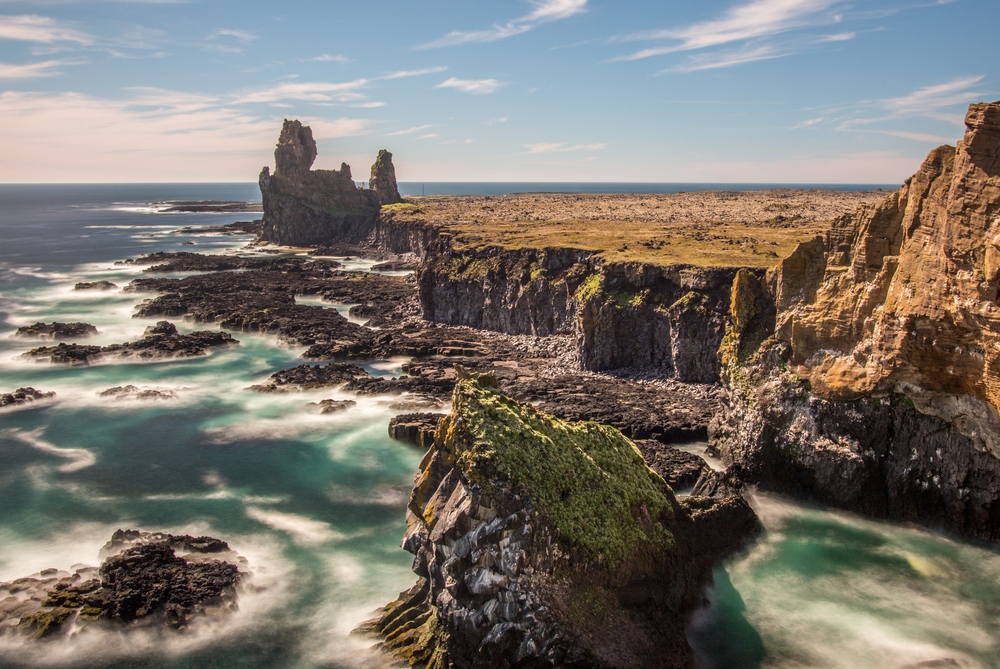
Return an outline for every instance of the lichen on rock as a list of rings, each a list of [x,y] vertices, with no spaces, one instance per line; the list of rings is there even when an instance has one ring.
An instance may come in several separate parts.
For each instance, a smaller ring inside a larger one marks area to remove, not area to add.
[[[679,500],[663,479],[647,467],[635,445],[612,428],[592,423],[562,421],[503,395],[490,375],[474,375],[458,370],[452,413],[440,420],[434,442],[422,460],[409,503],[403,548],[413,553],[417,584],[358,630],[380,637],[379,647],[409,665],[432,668],[500,668],[520,666],[637,667],[686,667],[692,659],[684,637],[684,623],[715,561],[750,538],[759,527],[752,509],[731,487],[715,484],[716,496],[693,496]]]

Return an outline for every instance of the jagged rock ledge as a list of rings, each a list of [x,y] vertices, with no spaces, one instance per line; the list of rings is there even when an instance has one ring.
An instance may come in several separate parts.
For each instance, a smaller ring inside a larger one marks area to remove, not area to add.
[[[72,573],[52,568],[35,575],[0,584],[0,634],[15,633],[38,639],[66,634],[103,621],[113,624],[158,624],[174,630],[184,629],[199,617],[225,615],[238,610],[238,592],[250,576],[246,560],[233,552],[225,541],[210,537],[198,537],[132,530],[118,530],[101,550],[104,560],[100,567],[78,567]]]
[[[402,661],[430,669],[532,666],[623,667],[688,667],[692,659],[684,635],[685,616],[701,598],[701,589],[716,561],[751,538],[758,529],[755,513],[734,489],[717,482],[703,484],[717,489],[717,497],[696,495],[678,500],[663,479],[648,468],[636,447],[613,428],[592,423],[566,423],[502,395],[489,376],[464,376],[454,389],[453,412],[440,421],[433,444],[423,459],[407,511],[408,528],[402,546],[413,554],[418,583],[359,630],[382,638],[379,646]]]

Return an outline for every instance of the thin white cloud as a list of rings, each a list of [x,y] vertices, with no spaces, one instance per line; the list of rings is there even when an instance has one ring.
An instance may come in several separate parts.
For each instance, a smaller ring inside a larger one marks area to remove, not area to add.
[[[382,107],[386,105],[386,103],[381,101],[371,101],[367,102],[348,105],[353,108],[360,108],[364,109],[369,108],[377,108]]]
[[[769,44],[756,47],[751,47],[733,50],[691,55],[686,62],[663,71],[660,73],[675,72],[690,72],[731,67],[747,63],[784,57],[790,55],[790,51],[777,49]]]
[[[335,62],[344,63],[351,62],[351,59],[343,55],[339,54],[334,55],[328,54],[323,54],[319,56],[311,58],[300,59],[300,62]]]
[[[475,94],[491,94],[507,83],[493,79],[469,80],[452,77],[434,87],[435,89],[448,88],[453,88],[465,92]]]
[[[320,102],[352,102],[362,100],[367,96],[359,91],[369,84],[368,79],[359,79],[353,81],[341,83],[315,82],[288,82],[262,89],[247,92],[236,98],[235,104],[276,102],[283,100],[298,100]]]
[[[641,32],[622,38],[627,41],[669,39],[678,43],[672,45],[639,51],[622,59],[632,60],[679,51],[685,51],[719,46],[730,43],[775,35],[799,28],[839,21],[837,15],[830,15],[826,13],[839,0],[755,0],[749,3],[732,8],[717,19],[698,23],[685,27]]]
[[[596,151],[606,149],[607,143],[584,144],[570,145],[567,143],[539,143],[524,145],[528,150],[525,154],[534,154],[581,151]]]
[[[383,136],[387,137],[400,136],[413,133],[433,127],[432,124],[428,124],[409,128],[392,132]]]
[[[491,42],[524,33],[541,24],[566,18],[585,11],[587,0],[529,0],[535,9],[523,16],[503,24],[496,24],[490,29],[474,31],[453,31],[441,38],[417,47],[419,49],[436,48],[461,44]]]
[[[51,18],[37,15],[0,15],[0,39],[5,39],[46,43],[65,42],[73,42],[86,46],[94,43],[94,38],[85,33],[58,22]]]
[[[212,34],[210,38],[223,37],[232,37],[244,43],[249,43],[259,38],[255,35],[246,31],[233,29],[218,29]]]
[[[436,133],[428,133],[419,137],[419,139],[430,139],[439,137],[440,135]]]
[[[985,77],[981,75],[957,77],[944,83],[922,87],[906,95],[877,101],[864,107],[855,117],[844,120],[837,129],[842,130],[855,129],[859,126],[867,126],[888,121],[896,121],[920,117],[938,121],[943,121],[960,126],[964,125],[963,108],[968,104],[983,97],[983,92],[977,89],[977,84]],[[933,138],[937,142],[937,136],[925,135]],[[874,107],[883,112],[878,113]]]
[[[0,79],[27,79],[52,76],[63,74],[56,69],[62,66],[84,64],[86,61],[60,59],[28,64],[19,65],[0,63]]]
[[[791,127],[792,130],[797,129],[809,127],[815,125],[824,121],[824,117],[819,117],[812,119],[802,121]]]
[[[398,71],[382,76],[376,78],[386,80],[402,78],[418,76],[443,72],[447,70],[448,66],[439,66],[413,70],[406,70]]]

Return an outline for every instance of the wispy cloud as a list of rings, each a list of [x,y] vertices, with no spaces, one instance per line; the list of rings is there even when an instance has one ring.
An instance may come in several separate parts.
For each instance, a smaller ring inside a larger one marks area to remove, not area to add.
[[[754,0],[731,8],[717,18],[685,26],[640,32],[614,38],[613,42],[653,41],[662,43],[616,57],[611,61],[632,61],[670,54],[702,52],[688,56],[687,60],[663,72],[688,72],[729,67],[746,63],[788,56],[818,45],[855,39],[856,32],[846,31],[830,34],[814,34],[817,27],[840,23],[844,20],[844,11],[851,8],[839,0]],[[790,35],[794,30],[801,34]]]
[[[316,57],[300,59],[300,62],[333,62],[344,63],[351,62],[351,59],[343,55],[339,54],[332,55],[330,54],[323,54]]]
[[[813,126],[820,123],[824,121],[824,117],[817,117],[819,118],[810,119],[802,121],[791,127],[791,129],[798,129]]]
[[[453,88],[465,92],[475,94],[491,94],[507,83],[493,79],[469,80],[452,77],[434,87],[435,89],[448,88]]]
[[[596,151],[606,149],[607,143],[584,144],[570,145],[567,143],[539,143],[537,144],[528,144],[524,146],[529,150],[525,154],[534,154],[581,151]]]
[[[401,70],[376,78],[386,80],[410,77],[419,76],[443,72],[447,70],[448,66],[438,66],[414,70]]]
[[[473,31],[453,31],[441,38],[417,47],[419,49],[436,48],[461,44],[491,42],[524,33],[541,24],[566,18],[585,11],[587,0],[529,0],[535,9],[525,15],[502,24],[494,24],[490,29]]]
[[[26,79],[53,76],[61,74],[56,68],[68,65],[77,65],[84,64],[86,61],[59,59],[21,65],[0,63],[0,79]]]
[[[964,106],[982,97],[985,93],[977,88],[984,75],[957,77],[944,83],[923,87],[903,96],[879,100],[864,107],[854,117],[845,119],[837,129],[842,130],[854,129],[860,126],[867,126],[888,121],[896,121],[919,117],[951,123],[962,127],[964,117]],[[942,138],[932,135],[923,135],[930,141],[937,141]],[[911,139],[916,139],[917,133],[909,133]]]
[[[362,100],[367,96],[359,90],[366,87],[369,82],[366,78],[342,83],[312,82],[287,82],[274,86],[244,93],[236,98],[235,103],[261,103],[274,102],[282,100],[298,100],[318,102],[352,102]]]
[[[210,36],[211,38],[224,37],[232,37],[244,43],[248,43],[255,40],[259,37],[243,30],[229,29],[218,29]]]
[[[419,137],[419,139],[430,139],[439,137],[440,135],[436,133],[428,133]]]
[[[74,42],[85,46],[93,44],[95,40],[92,36],[48,17],[36,15],[0,15],[0,39],[5,39],[46,43],[65,42]]]
[[[409,134],[423,130],[433,127],[431,124],[426,124],[392,132],[385,135],[386,137],[399,136]]]

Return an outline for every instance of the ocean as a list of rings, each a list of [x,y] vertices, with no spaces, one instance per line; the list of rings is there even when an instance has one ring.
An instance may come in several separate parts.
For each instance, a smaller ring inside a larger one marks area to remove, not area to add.
[[[54,399],[0,412],[0,582],[48,569],[99,564],[98,551],[118,527],[220,537],[246,558],[254,575],[234,617],[204,620],[185,633],[137,629],[96,631],[40,643],[14,635],[0,636],[0,667],[90,667],[348,668],[379,665],[368,641],[349,632],[414,582],[409,554],[400,549],[405,505],[422,452],[387,438],[387,423],[393,413],[384,397],[351,397],[359,403],[348,411],[321,416],[308,410],[306,403],[348,396],[329,389],[288,395],[262,395],[245,390],[275,371],[300,364],[302,349],[282,346],[272,336],[232,333],[242,344],[192,361],[109,363],[73,368],[22,361],[18,355],[38,343],[11,337],[17,327],[39,321],[85,321],[100,329],[94,343],[124,342],[140,336],[150,321],[132,318],[133,307],[148,295],[72,290],[77,281],[109,280],[123,287],[142,270],[113,262],[153,251],[219,252],[243,246],[250,238],[181,234],[179,228],[224,224],[253,217],[247,214],[159,213],[153,203],[169,200],[257,200],[256,184],[0,185],[0,393],[27,386],[58,393]],[[687,633],[702,669],[942,667],[1000,667],[1000,553],[927,530],[872,521],[759,493],[754,501],[767,531],[755,545],[721,565]],[[125,401],[99,396],[104,389],[129,384],[173,390],[177,399],[152,402]],[[399,375],[403,360],[369,361],[372,374]],[[525,184],[500,184],[495,190],[522,189]],[[191,324],[173,320],[183,332],[195,329]]]

